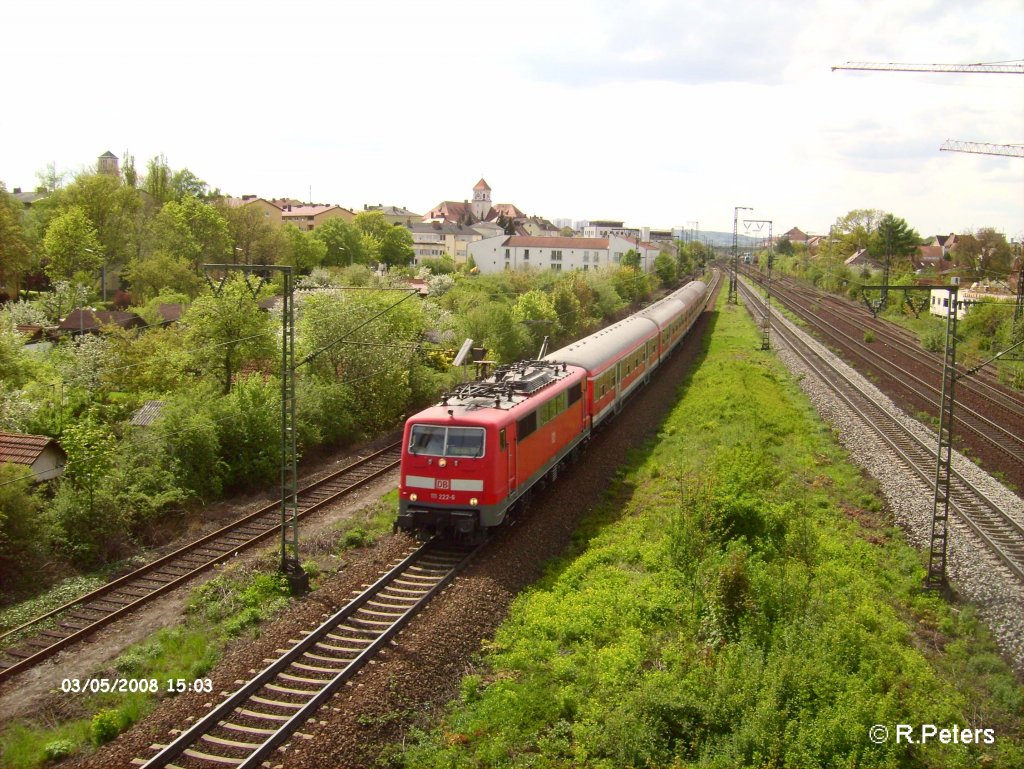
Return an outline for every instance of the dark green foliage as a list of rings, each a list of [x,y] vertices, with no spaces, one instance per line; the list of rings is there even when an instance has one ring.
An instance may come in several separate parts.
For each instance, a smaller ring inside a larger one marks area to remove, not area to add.
[[[30,473],[25,466],[0,463],[0,581],[9,586],[22,585],[31,580],[35,570],[39,565],[48,543],[45,528],[38,524],[39,499],[31,492]]]
[[[229,488],[245,488],[272,481],[280,471],[281,443],[280,388],[279,379],[264,380],[259,374],[240,378],[230,393],[217,401],[213,412],[217,425],[220,456],[226,468],[225,485]]]
[[[227,469],[226,464],[222,459],[218,426],[210,405],[214,399],[209,391],[201,388],[195,391],[181,394],[167,401],[154,428],[171,459],[178,485],[200,499],[210,499],[220,494]]]

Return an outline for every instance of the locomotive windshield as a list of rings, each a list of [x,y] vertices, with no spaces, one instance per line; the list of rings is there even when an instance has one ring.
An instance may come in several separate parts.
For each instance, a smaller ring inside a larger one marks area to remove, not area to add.
[[[421,424],[412,426],[409,448],[410,454],[418,455],[479,458],[484,455],[484,428],[434,426]]]

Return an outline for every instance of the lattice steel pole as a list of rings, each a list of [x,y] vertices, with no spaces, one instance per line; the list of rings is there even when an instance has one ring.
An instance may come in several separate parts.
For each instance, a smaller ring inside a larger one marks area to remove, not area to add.
[[[729,288],[727,298],[727,303],[732,304],[738,304],[738,210],[753,210],[753,208],[744,206],[736,206],[734,209],[734,219],[732,249],[732,267],[730,273]]]
[[[209,273],[215,271],[239,271],[245,274],[247,284],[254,299],[265,282],[265,275],[272,271],[282,272],[283,279],[281,369],[280,461],[281,525],[280,570],[288,579],[294,593],[308,590],[308,578],[302,568],[299,558],[299,542],[297,482],[296,414],[294,300],[293,267],[284,265],[207,264],[203,266],[209,281]],[[251,274],[260,275],[260,281],[255,288],[248,282]],[[217,285],[210,282],[216,296],[223,288],[226,278]]]
[[[771,349],[770,339],[771,319],[771,297],[770,292],[772,271],[774,258],[773,237],[773,220],[744,220],[745,227],[753,224],[768,225],[768,246],[767,269],[765,288],[765,316],[762,325],[762,351]]]
[[[942,383],[939,408],[938,445],[937,450],[928,572],[925,583],[926,589],[942,589],[947,583],[946,566],[953,423],[956,351],[956,335],[958,315],[958,285],[954,284],[948,287],[949,299]]]

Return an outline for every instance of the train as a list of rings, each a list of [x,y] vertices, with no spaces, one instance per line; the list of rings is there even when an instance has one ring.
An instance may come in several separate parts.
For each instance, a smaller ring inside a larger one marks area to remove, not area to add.
[[[521,361],[499,367],[485,380],[464,383],[444,395],[439,403],[408,418],[404,427],[400,468],[399,507],[395,528],[423,537],[438,534],[464,540],[478,538],[506,522],[513,509],[527,505],[532,490],[542,482],[554,480],[565,463],[575,460],[596,431],[621,411],[628,398],[647,381],[687,334],[712,294],[707,282],[693,281],[627,318],[535,360]]]

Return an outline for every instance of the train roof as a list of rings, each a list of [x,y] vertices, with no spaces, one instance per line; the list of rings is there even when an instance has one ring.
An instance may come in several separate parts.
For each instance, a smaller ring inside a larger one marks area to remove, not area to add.
[[[473,423],[485,424],[494,421],[498,415],[511,412],[511,419],[518,419],[544,399],[539,397],[570,382],[583,378],[584,372],[575,366],[546,361],[524,361],[499,367],[492,376],[482,381],[468,382],[457,386],[443,396],[440,404],[424,410],[410,418],[420,422],[444,423],[453,418],[472,419]]]
[[[656,335],[659,329],[655,321],[649,318],[634,315],[551,353],[546,356],[545,360],[580,366],[592,372],[617,359],[627,350]]]
[[[662,328],[677,316],[680,311],[695,297],[703,296],[707,288],[706,284],[701,281],[693,281],[640,311],[637,315],[650,318]]]

